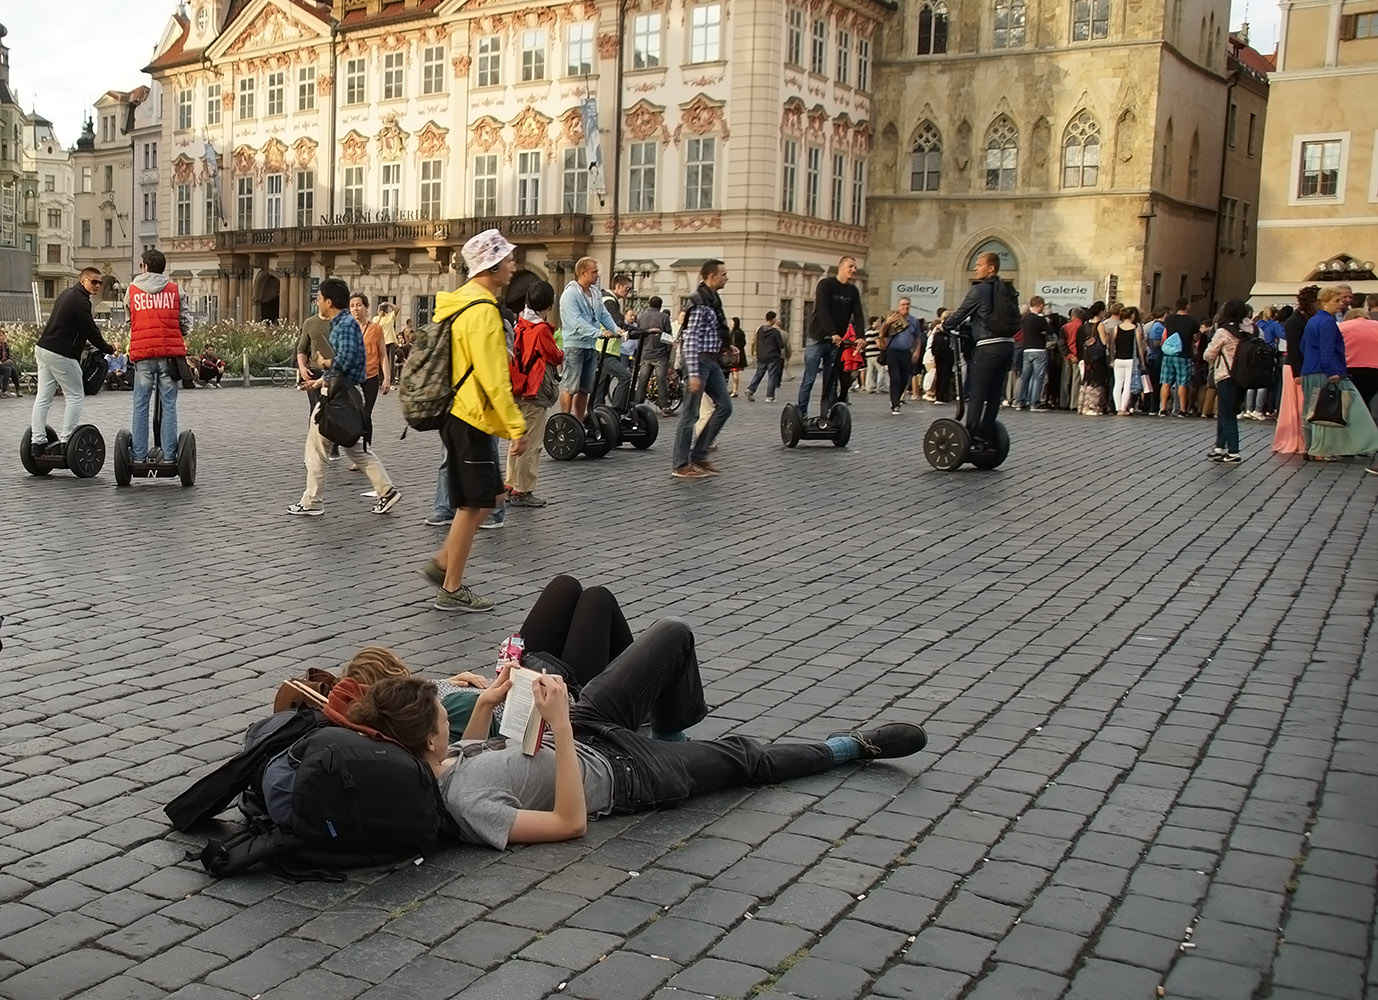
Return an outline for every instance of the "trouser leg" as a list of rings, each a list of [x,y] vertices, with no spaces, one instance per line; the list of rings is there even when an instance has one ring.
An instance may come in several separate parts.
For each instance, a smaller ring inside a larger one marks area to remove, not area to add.
[[[714,409],[705,426],[696,439],[691,450],[691,461],[700,461],[706,458],[709,451],[732,412],[732,406],[724,373],[714,358],[705,355],[701,357],[700,365],[704,379],[704,392],[713,403]]]
[[[323,484],[329,459],[328,454],[330,443],[321,435],[315,422],[313,413],[305,440],[304,456],[307,480],[300,502],[302,507],[315,507],[321,504]]]

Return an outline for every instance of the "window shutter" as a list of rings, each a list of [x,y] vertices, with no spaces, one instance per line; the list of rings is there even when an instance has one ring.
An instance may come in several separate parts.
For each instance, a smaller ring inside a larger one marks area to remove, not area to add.
[[[1348,14],[1341,17],[1340,36],[1340,40],[1352,40],[1356,38],[1357,15],[1353,14]]]

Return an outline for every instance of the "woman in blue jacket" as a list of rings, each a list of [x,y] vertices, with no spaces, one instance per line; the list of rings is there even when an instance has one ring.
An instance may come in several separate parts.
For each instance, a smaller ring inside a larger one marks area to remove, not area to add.
[[[1354,385],[1348,378],[1343,337],[1335,315],[1345,308],[1345,296],[1338,288],[1329,287],[1321,290],[1318,297],[1319,309],[1307,322],[1301,344],[1302,361],[1303,421],[1308,457],[1314,461],[1332,461],[1335,457],[1365,454],[1378,451],[1378,428]],[[1329,383],[1337,384],[1350,401],[1346,427],[1319,426],[1306,419],[1312,412],[1319,392]],[[1378,468],[1371,466],[1368,471],[1378,474]]]

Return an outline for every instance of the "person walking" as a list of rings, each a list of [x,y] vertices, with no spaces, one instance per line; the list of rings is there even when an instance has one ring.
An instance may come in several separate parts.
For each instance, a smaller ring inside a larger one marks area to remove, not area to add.
[[[391,345],[386,344],[384,327],[379,323],[369,319],[369,299],[364,293],[353,292],[350,301],[350,311],[363,332],[365,355],[365,380],[362,387],[365,405],[365,446],[372,444],[372,415],[379,392],[386,396],[391,390],[392,380],[392,357],[395,351],[395,342]],[[349,471],[360,471],[356,463],[350,465]],[[391,312],[384,316],[395,316]]]
[[[177,410],[178,393],[181,381],[173,367],[177,358],[185,359],[187,355],[185,338],[191,327],[190,313],[177,285],[165,277],[166,259],[162,252],[152,248],[142,254],[139,274],[133,278],[126,296],[130,322],[129,362],[133,365],[131,457],[135,463],[149,460],[150,400],[156,389],[161,404],[160,453],[153,459],[171,463],[177,460],[178,419]]]
[[[1047,378],[1049,329],[1048,321],[1044,315],[1045,299],[1036,295],[1029,300],[1029,308],[1021,318],[1021,329],[1023,337],[1023,350],[1020,376],[1016,399],[1016,410],[1039,410],[1046,409],[1042,402],[1044,386]]]
[[[754,352],[757,363],[757,370],[747,389],[747,400],[754,401],[755,393],[763,378],[766,382],[765,402],[773,403],[782,378],[785,345],[784,334],[776,324],[777,313],[769,310],[765,315],[765,322],[756,332]]]
[[[554,304],[554,290],[546,281],[536,281],[528,287],[526,304],[516,325],[511,373],[513,390],[517,405],[526,424],[526,435],[533,443],[542,441],[548,410],[558,396],[558,389],[546,400],[544,387],[552,383],[547,378],[547,369],[563,363],[564,353],[556,344],[546,315]],[[536,496],[534,491],[538,475],[540,448],[533,445],[518,453],[509,447],[506,468],[507,504],[514,507],[545,507],[548,501]]]
[[[673,478],[698,479],[718,475],[720,470],[706,458],[732,411],[726,380],[718,358],[728,334],[728,324],[719,293],[728,281],[728,271],[723,261],[711,258],[700,268],[701,283],[690,299],[681,331],[682,347],[689,392],[682,405],[673,454]],[[696,433],[695,424],[705,395],[712,401],[713,411],[703,428]]]
[[[1004,282],[998,277],[999,257],[995,252],[984,252],[978,256],[974,270],[975,280],[962,303],[942,321],[943,329],[954,331],[964,322],[970,322],[974,347],[967,376],[967,404],[966,425],[973,441],[993,442],[1003,386],[1013,362],[1015,347],[1013,335],[993,331],[989,328],[996,311],[996,296],[1005,294]]]
[[[896,304],[896,309],[881,323],[880,332],[886,339],[885,359],[889,382],[890,410],[891,415],[899,415],[902,411],[902,395],[910,385],[913,372],[912,363],[913,352],[918,343],[919,320],[911,312],[911,300],[907,297],[901,297]]]
[[[44,328],[35,344],[34,355],[37,366],[37,388],[31,419],[31,448],[34,455],[65,453],[66,442],[80,423],[85,396],[80,357],[84,345],[89,343],[107,355],[116,353],[116,348],[105,340],[93,317],[91,296],[102,288],[101,271],[89,266],[81,271],[77,283],[57,296]],[[54,396],[60,387],[64,397],[64,418],[56,442],[48,442],[46,421]]]
[[[1303,425],[1309,459],[1328,463],[1338,457],[1378,452],[1378,428],[1348,374],[1345,342],[1336,318],[1346,310],[1349,296],[1343,286],[1322,288],[1318,296],[1319,309],[1306,323],[1301,346],[1301,385],[1303,393]],[[1336,427],[1312,422],[1308,417],[1313,413],[1320,391],[1328,385],[1336,385],[1350,400],[1345,426]],[[1378,474],[1378,461],[1368,468],[1369,473]]]
[[[826,276],[817,283],[814,311],[807,336],[803,373],[797,403],[801,419],[807,419],[811,394],[816,379],[821,369],[823,377],[820,415],[826,417],[836,399],[836,378],[839,371],[838,362],[843,338],[850,324],[855,330],[864,330],[867,326],[859,291],[852,282],[858,269],[855,258],[849,255],[840,258],[835,276]]]
[[[333,392],[358,392],[362,408],[362,386],[365,380],[365,353],[362,330],[349,310],[350,294],[347,284],[341,279],[330,277],[322,281],[317,296],[319,315],[330,324],[329,342],[333,358],[325,363],[325,373],[307,384],[307,391],[318,391],[320,399]],[[325,475],[328,468],[330,442],[321,434],[316,419],[319,403],[313,409],[305,444],[306,486],[299,502],[288,507],[288,514],[318,517],[325,512],[322,501]],[[343,446],[352,460],[368,477],[377,496],[372,512],[381,515],[391,511],[401,497],[380,460],[362,438],[353,445]],[[325,379],[334,376],[327,387]]]
[[[747,348],[746,337],[739,317],[731,317],[728,338],[729,345],[737,349],[736,359],[730,369],[730,398],[737,398],[739,394],[741,373],[747,366]]]

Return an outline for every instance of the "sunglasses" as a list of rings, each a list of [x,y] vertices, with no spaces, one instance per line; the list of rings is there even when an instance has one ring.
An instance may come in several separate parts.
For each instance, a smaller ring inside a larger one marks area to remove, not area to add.
[[[465,759],[474,757],[488,751],[501,751],[507,749],[507,739],[503,737],[491,737],[485,740],[467,743],[460,748],[460,758]]]

